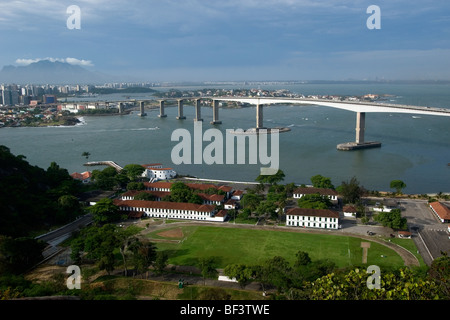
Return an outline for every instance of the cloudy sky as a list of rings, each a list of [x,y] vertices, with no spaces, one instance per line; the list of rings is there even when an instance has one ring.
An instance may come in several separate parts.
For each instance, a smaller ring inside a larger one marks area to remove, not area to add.
[[[350,0],[341,1],[321,0],[136,0],[125,1],[105,0],[22,0],[0,0],[0,65],[23,65],[43,59],[81,65],[88,69],[145,81],[184,81],[275,80],[416,79],[450,79],[450,2],[446,0],[412,0],[408,1]],[[366,21],[373,15],[366,10],[371,4],[380,7],[381,29],[369,29]],[[73,4],[80,8],[80,29],[69,29],[67,23],[71,16],[67,10]]]

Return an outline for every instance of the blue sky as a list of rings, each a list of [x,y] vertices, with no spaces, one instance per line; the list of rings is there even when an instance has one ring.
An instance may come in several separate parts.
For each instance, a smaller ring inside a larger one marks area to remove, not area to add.
[[[82,65],[88,69],[120,76],[125,80],[162,81],[293,80],[400,79],[450,79],[450,4],[449,0],[407,1],[349,0],[345,1],[279,0],[143,0],[120,1],[108,0],[38,0],[8,1],[0,0],[0,65],[24,65],[36,60],[48,58]],[[81,11],[81,29],[68,30],[66,22],[70,15],[66,12],[69,5],[78,5]],[[365,24],[370,15],[366,11],[371,4],[381,8],[381,29],[369,30]]]

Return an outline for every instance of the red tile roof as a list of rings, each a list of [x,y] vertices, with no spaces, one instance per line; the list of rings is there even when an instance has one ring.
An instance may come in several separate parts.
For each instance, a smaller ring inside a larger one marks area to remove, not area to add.
[[[348,205],[347,205],[343,207],[343,212],[349,212],[356,213],[357,211],[357,210],[354,206]]]
[[[227,210],[221,209],[223,210],[218,211],[215,215],[215,217],[223,217],[227,216],[228,213]]]
[[[224,201],[224,195],[213,194],[197,193],[202,199],[212,201]]]
[[[450,220],[450,209],[446,206],[441,203],[436,201],[437,202],[432,202],[429,204],[434,210],[439,217],[444,220]]]
[[[287,209],[286,215],[290,215],[309,216],[326,217],[335,218],[339,218],[339,213],[335,211],[328,209],[314,209],[296,208],[292,208],[288,210]]]
[[[92,175],[92,173],[88,171],[85,172],[81,173],[79,173],[75,172],[71,174],[71,177],[78,180],[85,180],[91,177]]]
[[[147,188],[155,188],[170,189],[172,183],[168,182],[155,182],[151,183],[147,182],[144,182],[144,186]]]

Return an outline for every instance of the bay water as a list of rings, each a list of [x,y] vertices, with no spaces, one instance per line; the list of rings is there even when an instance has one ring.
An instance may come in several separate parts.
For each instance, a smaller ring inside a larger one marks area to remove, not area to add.
[[[450,192],[450,117],[385,113],[366,113],[365,141],[381,141],[381,148],[350,151],[340,151],[335,148],[337,144],[355,140],[356,113],[322,106],[296,106],[279,104],[264,107],[264,127],[289,127],[291,131],[279,134],[279,155],[280,167],[286,175],[284,183],[310,184],[310,178],[317,174],[330,177],[335,187],[354,176],[368,190],[392,191],[389,186],[391,180],[400,179],[406,183],[405,193],[427,193]],[[179,128],[186,129],[194,135],[194,107],[186,105],[183,110],[187,120],[177,120],[177,106],[165,108],[166,118],[158,118],[159,109],[147,110],[147,117],[139,117],[137,112],[119,116],[84,116],[80,125],[64,127],[21,127],[0,129],[0,145],[5,145],[16,155],[22,154],[30,164],[46,169],[53,161],[71,173],[104,168],[83,166],[84,162],[112,160],[122,166],[132,163],[140,164],[159,163],[172,168],[180,174],[195,176],[199,178],[239,181],[254,181],[264,164],[256,164],[173,164],[171,155],[172,149],[180,142],[171,140],[172,131]],[[450,84],[345,84],[332,84],[258,85],[262,89],[272,90],[285,89],[306,95],[341,95],[388,94],[386,102],[444,108],[450,108]],[[248,129],[256,126],[256,107],[220,108],[221,125],[211,125],[212,111],[211,107],[202,107],[203,132],[210,128],[220,129],[224,136],[227,129]],[[113,101],[126,99],[121,93],[94,97],[85,100]],[[256,86],[235,84],[226,86],[209,86],[213,88],[251,88]],[[149,94],[126,94],[132,99],[149,99],[154,98]],[[209,87],[208,86],[176,88],[180,90],[193,90]],[[83,151],[91,153],[88,159],[82,156]],[[204,141],[202,150],[211,142]],[[157,88],[162,91],[170,88]]]

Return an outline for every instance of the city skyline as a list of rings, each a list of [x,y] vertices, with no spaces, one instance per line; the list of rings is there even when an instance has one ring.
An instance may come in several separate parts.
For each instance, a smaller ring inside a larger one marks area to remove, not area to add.
[[[394,2],[354,0],[343,1],[273,0],[252,0],[216,2],[199,0],[187,1],[70,1],[34,0],[26,3],[18,1],[0,2],[0,30],[4,47],[9,48],[0,52],[0,67],[7,65],[23,66],[42,60],[64,62],[109,75],[115,80],[132,81],[223,81],[256,80],[367,80],[383,79],[396,80],[450,80],[450,26],[450,4],[443,1],[398,1]],[[368,8],[374,4],[380,8],[380,29],[370,29],[367,24],[372,15]],[[72,16],[69,7],[74,5],[80,9],[79,15],[80,29],[68,27]]]

